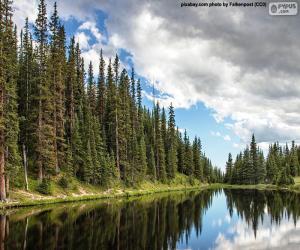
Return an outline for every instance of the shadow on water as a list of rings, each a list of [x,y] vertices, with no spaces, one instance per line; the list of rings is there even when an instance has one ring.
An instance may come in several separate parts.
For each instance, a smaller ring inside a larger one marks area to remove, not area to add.
[[[196,248],[198,237],[206,237],[207,244],[214,247],[215,238],[211,235],[222,233],[226,228],[219,228],[209,227],[210,219],[209,212],[220,210],[222,206],[231,218],[235,218],[250,227],[255,238],[259,224],[263,225],[267,215],[272,224],[279,225],[284,220],[292,220],[295,226],[300,214],[300,195],[290,192],[268,191],[227,189],[223,190],[211,190],[184,192],[147,196],[128,200],[124,199],[53,205],[54,206],[29,208],[3,211],[0,217],[0,249],[131,249],[171,249],[180,248],[180,241],[190,248]],[[189,245],[189,241],[195,241],[195,245]],[[202,249],[200,241],[197,246]],[[202,234],[206,226],[206,232]]]

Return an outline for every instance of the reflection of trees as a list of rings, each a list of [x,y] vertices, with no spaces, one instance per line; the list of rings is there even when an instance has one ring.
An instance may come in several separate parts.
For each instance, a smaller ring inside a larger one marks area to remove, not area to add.
[[[211,206],[214,194],[221,191],[206,190],[199,193],[194,192],[144,197],[130,201],[122,200],[58,205],[50,207],[31,208],[4,212],[0,216],[0,249],[111,249],[175,249],[177,241],[184,241],[189,239],[193,227],[198,236],[202,231],[202,221],[205,211]],[[259,223],[263,222],[266,209],[271,219],[271,223],[279,224],[284,217],[293,219],[295,224],[300,215],[300,195],[290,192],[226,189],[227,205],[230,215],[236,210],[239,217],[243,218],[253,229],[255,236]]]
[[[260,220],[263,224],[265,209],[266,209],[271,219],[271,223],[279,224],[283,218],[293,218],[294,223],[296,226],[296,222],[299,218],[300,214],[300,195],[294,192],[273,191],[269,190],[264,191],[256,190],[250,190],[228,189],[224,190],[227,200],[227,206],[231,217],[233,214],[233,209],[235,208],[239,217],[243,218],[247,223],[248,225],[252,225],[253,230],[256,237],[257,228]]]
[[[211,206],[213,195],[216,191],[211,190],[207,190],[199,193],[192,192],[188,193],[180,193],[169,195],[159,196],[155,198],[143,198],[128,202],[124,201],[109,202],[103,203],[91,203],[75,205],[58,205],[55,207],[44,209],[40,209],[35,212],[31,209],[9,215],[2,215],[0,219],[1,233],[1,249],[36,249],[162,249],[175,248],[178,241],[188,239],[190,235],[192,227],[194,226],[197,234],[201,234],[202,226],[202,217],[205,211]],[[8,235],[8,229],[12,232]]]

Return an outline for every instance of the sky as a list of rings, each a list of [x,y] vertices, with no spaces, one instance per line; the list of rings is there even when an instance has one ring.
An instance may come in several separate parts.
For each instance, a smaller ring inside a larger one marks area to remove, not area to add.
[[[295,16],[270,16],[267,8],[234,7],[230,8],[180,7],[182,1],[175,0],[57,0],[58,10],[69,37],[74,34],[81,47],[86,64],[91,60],[98,69],[99,53],[102,47],[106,61],[118,52],[123,66],[130,71],[132,65],[142,81],[144,105],[152,106],[153,95],[152,84],[155,88],[155,99],[167,108],[172,101],[176,109],[176,122],[180,129],[186,129],[190,137],[200,136],[205,153],[215,165],[223,169],[229,153],[237,154],[249,141],[253,132],[261,148],[266,150],[270,142],[278,141],[282,143],[293,140],[300,143],[300,28],[300,19],[299,14]],[[27,16],[32,24],[36,19],[38,0],[14,0],[14,19],[20,31]],[[47,0],[48,15],[52,12],[54,0]]]

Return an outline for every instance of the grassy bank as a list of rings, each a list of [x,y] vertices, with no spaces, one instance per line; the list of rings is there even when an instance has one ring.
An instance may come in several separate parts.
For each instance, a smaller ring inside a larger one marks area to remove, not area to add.
[[[51,195],[42,195],[37,190],[38,182],[32,179],[29,179],[29,191],[25,191],[22,189],[13,189],[10,193],[9,201],[0,203],[0,208],[4,209],[7,208],[31,206],[39,205],[80,201],[84,201],[100,199],[118,198],[125,197],[133,197],[158,193],[187,190],[216,189],[220,188],[241,189],[274,190],[288,190],[300,193],[300,177],[295,177],[295,185],[287,186],[278,186],[269,184],[247,185],[234,185],[218,183],[219,184],[211,184],[201,183],[195,179],[192,185],[189,179],[185,175],[177,174],[175,179],[168,183],[163,184],[163,183],[147,181],[142,182],[138,187],[126,187],[120,183],[116,183],[109,188],[105,189],[101,187],[87,184],[77,181],[79,180],[73,179],[69,180],[70,184],[67,188],[63,188],[59,183],[59,176],[51,182]]]
[[[43,195],[37,191],[38,183],[32,179],[29,180],[29,191],[25,191],[22,189],[15,189],[11,190],[9,200],[5,202],[0,203],[0,208],[4,209],[8,208],[30,206],[48,204],[89,200],[114,198],[125,197],[131,197],[166,192],[185,190],[199,189],[207,188],[214,185],[205,184],[195,180],[194,180],[192,185],[189,179],[184,175],[178,174],[175,179],[168,183],[163,184],[163,183],[147,181],[142,182],[138,187],[126,187],[120,183],[116,183],[109,188],[105,189],[101,187],[86,184],[74,179],[69,180],[71,184],[66,188],[61,187],[59,183],[60,178],[59,176],[51,182],[51,195]]]
[[[233,184],[235,185],[227,184],[222,184],[224,183],[218,184],[213,184],[212,183],[211,188],[221,188],[240,189],[248,189],[267,190],[284,190],[293,191],[299,193],[300,193],[300,177],[296,177],[294,178],[295,184],[293,185],[283,186],[279,186],[270,184],[266,184],[248,185],[241,185]]]

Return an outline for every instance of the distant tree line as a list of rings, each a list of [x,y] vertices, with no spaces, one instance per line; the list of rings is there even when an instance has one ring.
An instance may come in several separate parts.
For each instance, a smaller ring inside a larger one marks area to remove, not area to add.
[[[10,182],[13,186],[24,186],[23,171],[31,177],[38,180],[45,189],[53,176],[62,173],[67,177],[75,177],[84,182],[105,186],[113,180],[120,180],[128,185],[134,185],[145,179],[164,182],[172,180],[177,172],[207,182],[216,182],[221,180],[222,174],[220,170],[212,166],[211,162],[202,151],[200,139],[196,136],[192,144],[186,132],[182,135],[175,123],[175,115],[172,103],[167,111],[156,103],[151,111],[142,105],[142,92],[140,80],[136,78],[133,68],[129,74],[125,69],[120,70],[120,62],[117,54],[113,60],[105,61],[101,50],[99,58],[98,76],[95,80],[93,66],[91,62],[86,73],[80,47],[73,36],[67,46],[65,29],[60,20],[55,3],[51,17],[48,21],[45,0],[40,0],[38,7],[38,15],[32,30],[27,19],[21,32],[19,44],[17,29],[12,20],[12,0],[0,0],[0,199],[5,200],[8,194]]]
[[[296,146],[294,141],[293,141],[290,149],[287,144],[284,147],[280,146],[278,142],[269,146],[268,154],[266,158],[265,158],[262,150],[257,145],[253,134],[250,146],[247,146],[245,150],[237,155],[234,163],[231,154],[229,154],[226,164],[226,172],[224,178],[224,182],[232,184],[255,184],[264,183],[280,185],[285,185],[294,184],[294,180],[293,177],[300,175],[300,166],[299,162],[300,152],[300,147]]]

